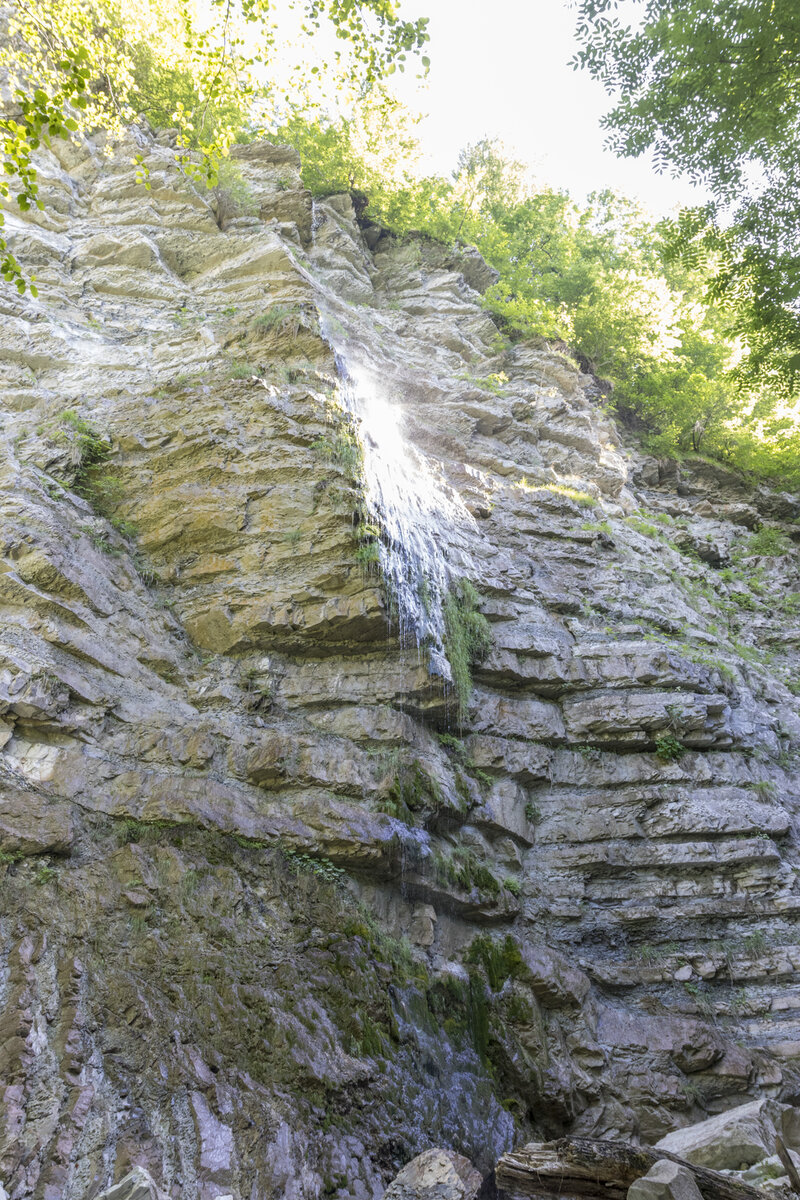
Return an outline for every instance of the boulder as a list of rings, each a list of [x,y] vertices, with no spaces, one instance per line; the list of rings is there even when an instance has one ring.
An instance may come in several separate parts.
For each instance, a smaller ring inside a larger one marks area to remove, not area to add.
[[[761,1099],[738,1107],[691,1126],[671,1132],[656,1143],[656,1149],[666,1150],[696,1165],[718,1170],[739,1170],[744,1165],[748,1167],[775,1153],[775,1137],[784,1127],[783,1114],[789,1107],[769,1099]]]
[[[165,1193],[158,1187],[150,1174],[142,1166],[136,1166],[116,1184],[98,1195],[95,1200],[166,1200]]]
[[[405,1166],[386,1190],[383,1200],[473,1200],[482,1184],[482,1176],[472,1166],[468,1159],[452,1151],[435,1148],[423,1152]]]
[[[629,1187],[627,1194],[628,1200],[701,1200],[701,1194],[691,1170],[672,1161],[664,1159],[655,1163],[648,1172]]]

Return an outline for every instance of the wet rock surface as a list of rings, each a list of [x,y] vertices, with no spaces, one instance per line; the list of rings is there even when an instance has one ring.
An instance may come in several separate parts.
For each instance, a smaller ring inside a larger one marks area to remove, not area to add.
[[[795,1096],[800,1058],[797,629],[797,499],[747,485],[713,463],[657,464],[630,451],[569,360],[537,345],[505,343],[474,291],[492,282],[476,260],[412,238],[362,237],[348,196],[310,205],[293,151],[260,144],[236,152],[259,215],[220,214],[178,171],[168,148],[133,136],[118,146],[74,145],[42,160],[46,212],[8,220],[15,254],[38,275],[39,300],[3,294],[0,606],[0,935],[0,1180],[14,1199],[89,1200],[141,1170],[166,1197],[196,1200],[266,1196],[376,1200],[406,1162],[438,1145],[465,1155],[483,1174],[519,1140],[572,1133],[653,1143],[675,1129],[753,1100]],[[451,579],[469,579],[493,634],[461,728],[451,688],[402,630],[368,547],[380,540],[353,446],[384,434],[352,419],[337,400],[342,368],[320,326],[356,361],[370,362],[372,383],[449,508],[436,507],[435,539]],[[81,459],[85,427],[106,447],[91,471]],[[133,153],[145,154],[152,190],[136,184]],[[769,555],[759,530],[776,530]]]

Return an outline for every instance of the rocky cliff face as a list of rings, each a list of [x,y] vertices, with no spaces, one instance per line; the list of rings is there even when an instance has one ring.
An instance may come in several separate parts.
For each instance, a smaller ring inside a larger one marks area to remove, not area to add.
[[[397,1168],[428,1145],[449,1145],[485,1169],[524,1135],[570,1131],[654,1141],[674,1128],[760,1095],[795,1097],[800,1039],[797,804],[798,500],[749,488],[719,466],[659,464],[626,451],[584,376],[547,347],[506,343],[478,303],[488,272],[476,257],[358,227],[348,197],[310,205],[293,151],[259,144],[236,151],[251,203],[210,205],[176,170],[169,146],[134,142],[68,148],[42,165],[47,212],[10,221],[18,257],[38,274],[39,301],[3,295],[0,821],[2,907],[0,1179],[13,1198],[87,1200],[140,1163],[172,1198],[378,1197]],[[442,659],[474,607],[459,580],[471,582],[492,635],[461,725],[458,677]],[[390,456],[395,489],[381,495],[377,473]],[[137,184],[133,153],[145,155],[151,188]]]

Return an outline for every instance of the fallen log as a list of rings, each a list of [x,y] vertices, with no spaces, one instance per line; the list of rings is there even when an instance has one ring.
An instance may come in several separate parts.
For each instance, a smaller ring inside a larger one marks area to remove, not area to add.
[[[502,1195],[509,1197],[593,1197],[597,1200],[625,1200],[628,1188],[637,1179],[646,1174],[657,1161],[667,1159],[686,1167],[693,1175],[704,1200],[763,1200],[763,1193],[715,1171],[694,1165],[667,1151],[622,1142],[579,1138],[564,1138],[549,1143],[531,1143],[501,1157],[496,1168],[496,1183]]]
[[[795,1193],[800,1194],[800,1176],[792,1158],[788,1151],[782,1138],[778,1135],[776,1138],[776,1151],[781,1162],[787,1173],[791,1186]]]

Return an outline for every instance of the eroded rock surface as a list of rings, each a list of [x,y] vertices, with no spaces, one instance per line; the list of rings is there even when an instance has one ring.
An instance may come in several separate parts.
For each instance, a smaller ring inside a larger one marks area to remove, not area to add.
[[[571,363],[543,346],[505,343],[472,290],[491,283],[475,257],[358,228],[348,196],[310,205],[293,151],[261,144],[236,151],[255,204],[248,214],[217,210],[177,171],[170,148],[135,135],[118,146],[72,145],[42,160],[43,213],[8,217],[15,254],[38,275],[39,300],[2,293],[0,832],[2,887],[0,1179],[13,1198],[88,1200],[141,1168],[168,1197],[376,1198],[405,1162],[432,1146],[452,1147],[485,1171],[521,1138],[573,1133],[654,1141],[677,1127],[757,1098],[795,1095],[800,1052],[797,804],[798,504],[709,464],[660,464],[629,451]],[[321,319],[371,364],[374,385],[463,517],[437,539],[452,574],[472,580],[494,635],[461,730],[451,694],[399,630],[369,555],[369,512],[350,445],[371,433],[348,424],[336,401],[337,365]],[[110,456],[86,475],[76,420],[107,441]],[[750,539],[761,525],[779,531],[786,553],[759,557]],[[137,185],[133,153],[144,154],[152,189]]]

